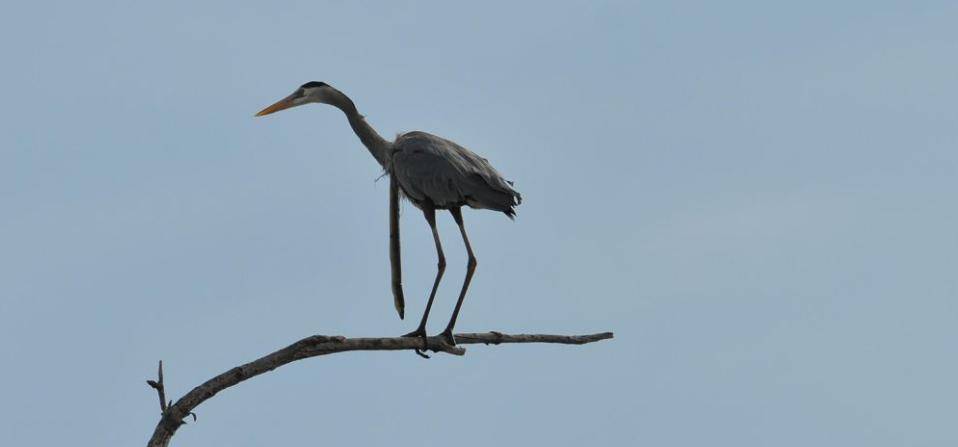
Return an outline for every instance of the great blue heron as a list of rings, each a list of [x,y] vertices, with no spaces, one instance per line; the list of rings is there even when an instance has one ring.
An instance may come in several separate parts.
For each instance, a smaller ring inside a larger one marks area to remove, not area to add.
[[[415,131],[401,134],[392,142],[385,140],[367,123],[354,104],[345,94],[325,83],[313,81],[302,85],[291,94],[259,112],[255,116],[261,116],[308,103],[329,104],[343,111],[355,133],[390,177],[390,254],[394,303],[400,318],[404,318],[404,301],[402,292],[399,247],[398,204],[400,193],[422,211],[431,229],[438,256],[438,270],[419,327],[405,336],[421,336],[425,343],[427,319],[446,265],[435,219],[435,210],[448,209],[460,230],[468,256],[466,275],[455,307],[447,326],[440,336],[454,346],[453,330],[477,263],[464,226],[461,211],[463,205],[502,212],[511,219],[515,216],[515,208],[521,201],[521,195],[495,169],[486,159],[451,141],[425,132]]]

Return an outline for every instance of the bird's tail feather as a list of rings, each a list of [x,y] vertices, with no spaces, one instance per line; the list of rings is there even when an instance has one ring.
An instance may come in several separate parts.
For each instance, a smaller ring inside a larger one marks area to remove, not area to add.
[[[402,285],[399,220],[399,188],[394,178],[390,178],[390,229],[389,246],[391,269],[392,285],[392,289],[394,300],[394,305],[399,315],[400,319],[404,319],[404,299]]]
[[[400,319],[404,319],[404,298],[401,283],[396,280],[393,284],[393,290],[394,304],[397,311],[399,315]]]

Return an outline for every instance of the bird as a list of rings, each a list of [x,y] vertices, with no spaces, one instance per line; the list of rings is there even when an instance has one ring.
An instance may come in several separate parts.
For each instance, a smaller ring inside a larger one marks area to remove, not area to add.
[[[440,334],[444,341],[454,346],[456,342],[453,331],[465,297],[478,263],[465,228],[461,209],[465,206],[501,212],[513,220],[523,196],[487,160],[453,141],[422,131],[401,132],[393,141],[386,140],[369,124],[348,96],[325,82],[311,81],[296,88],[294,92],[256,113],[257,118],[283,110],[312,103],[330,105],[342,111],[355,134],[390,178],[390,257],[392,264],[394,305],[402,320],[404,316],[404,301],[400,276],[398,209],[399,198],[403,197],[421,211],[432,232],[438,259],[436,276],[418,327],[403,337],[422,337],[424,351],[427,345],[426,325],[446,264],[445,257],[436,224],[436,210],[448,210],[459,228],[468,257],[466,273],[454,310],[446,327]]]

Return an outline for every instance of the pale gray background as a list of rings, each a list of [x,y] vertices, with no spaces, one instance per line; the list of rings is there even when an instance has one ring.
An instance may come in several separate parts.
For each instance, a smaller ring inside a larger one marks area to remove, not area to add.
[[[0,356],[0,445],[63,445],[76,436],[89,446],[143,445],[158,417],[156,396],[144,383],[164,358],[173,397],[219,372],[310,334],[395,335],[413,329],[434,274],[435,256],[427,227],[415,209],[404,207],[406,288],[411,318],[397,320],[388,289],[386,181],[337,110],[315,105],[256,120],[252,114],[309,79],[327,81],[348,93],[383,135],[420,128],[454,139],[489,158],[527,198],[515,223],[494,212],[465,212],[480,263],[460,329],[573,333],[615,330],[616,340],[581,348],[542,346],[471,347],[465,359],[440,356],[426,362],[409,352],[349,354],[301,362],[245,383],[198,407],[199,423],[180,430],[176,446],[394,445],[954,446],[956,391],[958,125],[958,7],[952,2],[869,1],[540,3],[358,2],[21,2],[6,4],[0,17],[0,89]],[[463,276],[465,255],[449,215],[441,215],[449,265],[431,332],[441,329]]]

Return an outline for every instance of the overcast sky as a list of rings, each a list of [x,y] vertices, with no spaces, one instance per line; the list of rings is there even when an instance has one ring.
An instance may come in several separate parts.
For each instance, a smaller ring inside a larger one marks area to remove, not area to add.
[[[418,211],[406,203],[402,220],[408,318],[397,320],[388,283],[387,182],[337,109],[310,105],[256,120],[251,115],[308,80],[326,81],[348,94],[382,135],[421,129],[455,140],[489,159],[524,195],[516,222],[490,211],[464,211],[480,265],[457,328],[463,331],[585,333],[614,330],[615,340],[579,347],[533,345],[468,348],[467,356],[421,359],[410,352],[346,354],[298,362],[228,390],[196,409],[199,420],[179,430],[175,446],[399,445],[910,446],[953,445],[958,369],[958,207],[958,4],[947,2],[868,1],[834,2],[429,2],[14,2],[0,16],[0,348],[0,445],[144,445],[159,416],[155,393],[144,384],[163,358],[171,398],[227,369],[312,334],[391,337],[414,329],[433,279],[436,257],[428,228]],[[438,217],[449,263],[429,331],[441,331],[461,284],[467,258],[453,221],[446,212]]]

